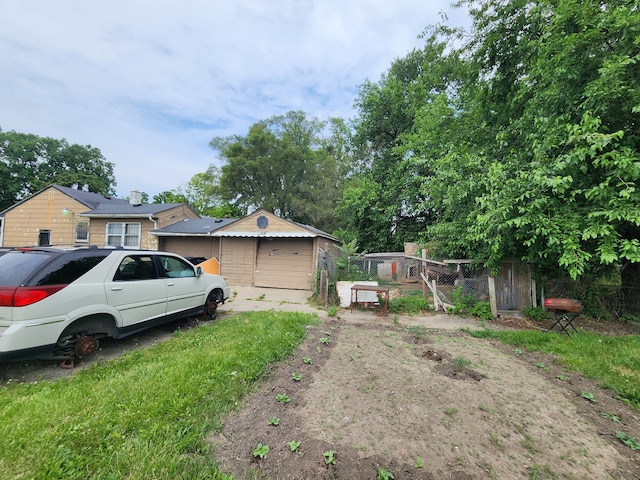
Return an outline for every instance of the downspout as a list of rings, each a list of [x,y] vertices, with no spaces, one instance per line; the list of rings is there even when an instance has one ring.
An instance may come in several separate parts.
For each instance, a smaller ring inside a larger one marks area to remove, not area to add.
[[[148,220],[152,222],[154,226],[153,230],[155,230],[158,228],[158,224],[156,220],[152,215],[153,214],[149,214],[148,219]],[[155,250],[158,250],[159,244],[159,240],[157,236],[156,237],[156,246]]]

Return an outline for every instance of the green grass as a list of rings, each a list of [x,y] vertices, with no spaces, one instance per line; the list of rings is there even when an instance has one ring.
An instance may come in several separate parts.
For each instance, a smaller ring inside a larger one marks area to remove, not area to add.
[[[615,391],[618,397],[637,411],[640,411],[640,335],[616,336],[600,335],[589,333],[582,333],[569,336],[562,334],[531,331],[501,331],[484,330],[467,332],[476,337],[498,339],[505,343],[529,350],[553,354],[562,360],[563,364],[571,369],[580,371],[587,377],[600,382],[601,386]]]
[[[305,325],[316,322],[316,316],[286,312],[253,312],[242,314],[177,334],[171,339],[151,348],[138,350],[113,361],[95,365],[67,379],[26,384],[9,384],[0,388],[0,478],[23,479],[121,479],[125,478],[184,479],[216,479],[229,478],[219,471],[208,450],[207,435],[221,427],[221,422],[230,411],[240,407],[242,397],[250,391],[270,363],[283,359],[292,352],[305,336]]]

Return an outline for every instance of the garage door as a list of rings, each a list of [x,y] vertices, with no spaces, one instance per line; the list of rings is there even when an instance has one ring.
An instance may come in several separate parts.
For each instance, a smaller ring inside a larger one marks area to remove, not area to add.
[[[260,239],[259,244],[254,281],[255,286],[306,290],[310,290],[313,271],[313,239]]]
[[[226,279],[230,286],[252,286],[256,246],[256,240],[252,238],[222,238],[220,269],[221,273]]]

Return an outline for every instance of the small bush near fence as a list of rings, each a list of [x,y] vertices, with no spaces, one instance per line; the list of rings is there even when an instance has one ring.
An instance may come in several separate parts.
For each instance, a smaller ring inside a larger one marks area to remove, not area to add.
[[[400,314],[415,315],[429,311],[430,307],[428,300],[424,298],[421,291],[411,291],[401,297],[392,299],[389,302],[389,310],[391,313]]]
[[[452,293],[452,299],[454,303],[454,306],[449,313],[460,314],[465,314],[477,317],[481,320],[490,320],[494,319],[489,302],[483,301],[478,301],[474,296],[464,292],[463,288],[459,285]]]

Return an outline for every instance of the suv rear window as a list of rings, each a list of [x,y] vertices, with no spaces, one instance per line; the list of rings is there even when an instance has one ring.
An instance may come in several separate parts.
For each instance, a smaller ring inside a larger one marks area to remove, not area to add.
[[[86,273],[108,256],[110,252],[106,251],[83,251],[81,250],[67,253],[56,258],[42,270],[37,273],[34,277],[28,280],[29,286],[37,286],[67,284],[71,283]]]
[[[94,267],[109,255],[110,251],[93,251],[81,250],[62,253],[38,250],[30,250],[28,251],[18,251],[10,252],[0,257],[0,286],[18,286],[22,285],[37,286],[67,284],[71,283]]]
[[[47,262],[50,261],[53,254],[49,252],[37,251],[13,251],[0,256],[0,286],[19,286],[24,284],[25,280],[38,270]]]

